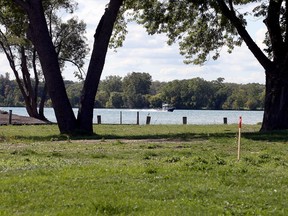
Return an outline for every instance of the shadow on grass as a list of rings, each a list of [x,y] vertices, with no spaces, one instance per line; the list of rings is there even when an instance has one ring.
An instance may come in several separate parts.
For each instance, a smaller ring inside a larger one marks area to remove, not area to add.
[[[150,135],[152,134],[132,135],[101,135],[95,134],[87,136],[78,135],[76,136],[71,136],[63,134],[58,135],[40,136],[32,136],[34,135],[26,136],[16,136],[10,137],[7,139],[14,140],[19,140],[36,142],[53,141],[62,141],[85,140],[111,140],[115,139],[138,140],[147,140],[151,139],[155,140],[160,139],[185,141],[194,140],[206,140],[214,138],[218,139],[225,138],[235,138],[235,133],[209,133],[211,134],[203,133],[168,133],[166,134],[162,133],[164,134]]]
[[[196,140],[223,139],[235,138],[236,134],[231,132],[221,133],[194,133],[190,132],[184,133],[174,133],[176,134],[171,133],[165,133],[154,135],[156,134],[143,134],[139,135],[139,134],[135,135],[131,134],[132,135],[116,135],[114,134],[110,135],[104,134],[106,135],[93,134],[88,136],[86,135],[79,135],[71,136],[63,134],[56,135],[40,136],[35,135],[35,136],[15,136],[7,138],[12,140],[14,139],[18,140],[38,142],[51,141],[58,141],[87,140],[109,140],[116,139],[139,140],[147,140],[151,139],[155,140],[160,139],[185,141]],[[246,132],[242,133],[242,137],[248,139],[259,141],[275,142],[280,141],[288,141],[288,131],[278,131],[274,132],[267,133],[253,132]],[[4,136],[1,140],[5,140]]]
[[[2,137],[2,140],[19,140],[35,142],[53,141],[63,141],[72,139],[67,135],[58,134],[60,135],[56,135],[40,136],[35,135],[24,136],[20,135],[8,137]]]
[[[113,139],[125,139],[138,140],[153,139],[157,140],[158,139],[177,140],[187,141],[192,140],[198,139],[201,140],[206,140],[212,138],[228,138],[235,137],[235,134],[233,133],[214,133],[210,134],[204,133],[177,133],[173,134],[169,133],[170,134],[160,134],[154,135],[156,134],[150,135],[151,134],[135,135],[124,136],[114,135],[104,135],[106,136],[95,135],[96,138]]]
[[[249,139],[257,141],[277,142],[279,141],[283,142],[288,141],[288,131],[286,130],[282,131],[266,132],[265,133],[257,132],[243,133],[243,137],[247,139]]]

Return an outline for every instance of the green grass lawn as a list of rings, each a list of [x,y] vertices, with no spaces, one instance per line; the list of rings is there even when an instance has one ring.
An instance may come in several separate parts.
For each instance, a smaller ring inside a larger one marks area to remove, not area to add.
[[[259,126],[255,125],[244,126],[241,142],[241,159],[237,162],[237,125],[209,125],[205,126],[187,125],[151,125],[147,126],[125,125],[95,125],[95,135],[91,137],[72,137],[60,135],[56,125],[42,126],[0,126],[0,215],[288,215],[288,148],[287,144],[288,138],[286,131],[268,134],[258,134]]]

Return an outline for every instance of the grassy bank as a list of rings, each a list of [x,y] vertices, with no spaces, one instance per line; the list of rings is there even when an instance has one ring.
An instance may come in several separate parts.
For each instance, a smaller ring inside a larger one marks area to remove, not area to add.
[[[259,126],[243,126],[241,160],[237,161],[237,125],[198,126],[192,125],[169,126],[165,125],[137,126],[103,125],[95,126],[96,135],[85,139],[81,137],[76,138],[60,135],[56,126],[2,126],[0,134],[0,215],[244,215],[286,215],[288,210],[288,175],[287,132],[268,134],[258,134]]]

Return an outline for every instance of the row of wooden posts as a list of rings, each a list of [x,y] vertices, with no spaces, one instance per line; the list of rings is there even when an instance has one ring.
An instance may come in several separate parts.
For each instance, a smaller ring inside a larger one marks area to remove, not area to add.
[[[151,116],[148,115],[146,118],[146,125],[150,125],[151,121]],[[9,122],[7,123],[12,124],[12,110],[9,110]],[[139,125],[140,121],[140,116],[138,111],[137,113],[136,124]],[[187,117],[186,116],[182,117],[183,126],[184,125],[188,124],[187,123]],[[101,124],[101,115],[97,115],[97,124]],[[227,117],[224,117],[223,119],[223,123],[226,124],[227,124],[228,120],[227,122]],[[122,124],[122,112],[120,112],[120,124]]]
[[[148,115],[146,118],[146,125],[150,125],[151,121],[151,116]],[[140,117],[139,112],[137,112],[136,123],[138,126],[140,122]],[[182,117],[183,126],[184,125],[188,124],[187,123],[187,117],[186,116]],[[101,115],[97,115],[97,124],[101,124]],[[228,120],[227,122],[227,117],[224,117],[223,119],[223,123],[226,124],[227,124]],[[120,112],[120,124],[122,124],[122,112]]]
[[[12,110],[9,110],[9,122],[7,123],[12,124]],[[151,116],[148,115],[146,118],[146,125],[149,125],[151,122]],[[184,116],[182,118],[183,125],[186,125],[187,123],[187,118],[188,117]],[[136,123],[138,126],[140,122],[139,118],[140,120],[139,116],[140,116],[138,111],[137,114]],[[97,115],[97,124],[101,124],[101,115]],[[224,117],[223,119],[223,123],[226,124],[227,124],[227,117]],[[120,124],[122,124],[122,112],[120,112]]]

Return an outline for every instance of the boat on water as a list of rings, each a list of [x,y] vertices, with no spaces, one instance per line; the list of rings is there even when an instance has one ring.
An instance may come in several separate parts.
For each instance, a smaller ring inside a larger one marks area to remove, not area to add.
[[[173,112],[175,109],[175,107],[174,107],[169,104],[162,104],[162,110],[164,111]]]

